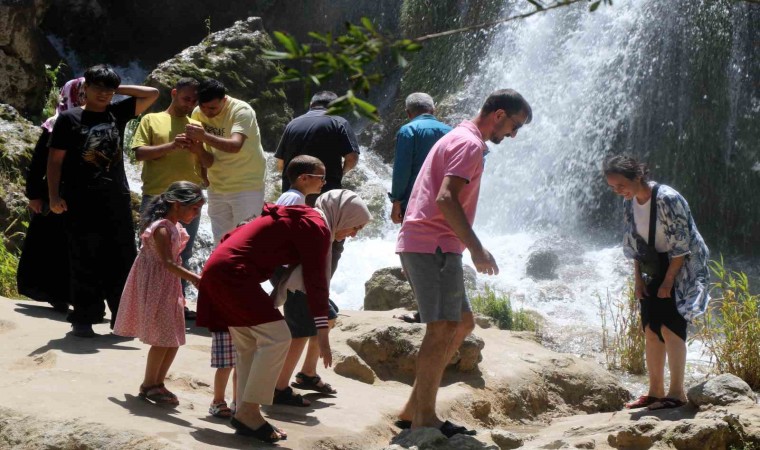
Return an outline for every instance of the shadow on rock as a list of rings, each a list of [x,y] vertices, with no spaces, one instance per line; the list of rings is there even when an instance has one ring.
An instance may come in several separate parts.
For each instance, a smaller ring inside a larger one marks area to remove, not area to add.
[[[47,344],[31,352],[28,356],[32,356],[44,353],[50,350],[59,350],[65,353],[74,354],[92,354],[97,353],[101,350],[140,350],[136,347],[119,345],[120,343],[133,340],[132,338],[117,336],[112,334],[104,335],[98,335],[93,338],[82,338],[74,336],[70,331],[62,338],[50,340]]]
[[[126,409],[133,415],[137,416],[148,417],[168,422],[172,424],[184,427],[191,427],[192,423],[174,416],[174,414],[180,414],[180,411],[174,407],[164,406],[153,404],[148,401],[130,394],[125,394],[125,400],[120,400],[114,397],[108,397],[109,401]]]
[[[62,322],[67,322],[67,313],[56,311],[46,303],[33,304],[25,303],[17,303],[17,307],[14,311],[35,318],[42,318]]]

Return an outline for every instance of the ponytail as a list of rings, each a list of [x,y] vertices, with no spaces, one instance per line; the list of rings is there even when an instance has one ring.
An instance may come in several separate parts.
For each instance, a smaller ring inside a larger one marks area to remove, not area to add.
[[[179,203],[186,206],[205,200],[201,187],[194,183],[186,181],[179,181],[171,184],[166,191],[155,198],[148,204],[140,218],[140,234],[146,230],[151,223],[166,217],[170,210],[173,203]]]

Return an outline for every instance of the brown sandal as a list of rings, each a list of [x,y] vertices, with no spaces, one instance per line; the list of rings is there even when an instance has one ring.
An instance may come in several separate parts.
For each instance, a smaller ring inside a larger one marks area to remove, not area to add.
[[[160,385],[148,386],[141,385],[139,389],[139,397],[146,399],[158,405],[164,405],[177,406],[179,403],[178,399],[174,396],[168,394],[165,388],[158,387]]]

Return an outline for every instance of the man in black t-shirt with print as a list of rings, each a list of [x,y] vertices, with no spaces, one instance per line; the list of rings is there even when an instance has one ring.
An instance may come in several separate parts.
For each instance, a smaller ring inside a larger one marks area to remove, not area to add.
[[[73,334],[82,337],[95,337],[92,325],[101,321],[105,311],[104,298],[111,312],[111,328],[115,322],[122,289],[136,254],[131,207],[131,199],[123,162],[122,143],[124,127],[128,121],[145,111],[158,97],[158,90],[149,87],[121,85],[121,78],[109,66],[99,65],[90,68],[84,73],[86,106],[70,109],[61,114],[56,122],[50,139],[47,175],[51,211],[58,214],[66,211],[67,233],[69,239],[72,311],[67,318],[73,327]],[[114,94],[126,95],[126,99],[111,104]]]

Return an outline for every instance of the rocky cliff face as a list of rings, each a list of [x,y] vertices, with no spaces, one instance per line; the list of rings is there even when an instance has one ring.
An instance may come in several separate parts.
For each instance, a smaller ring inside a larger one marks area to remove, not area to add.
[[[46,80],[43,60],[52,55],[53,50],[38,27],[47,8],[47,2],[43,0],[14,0],[0,3],[0,102],[12,105],[24,114],[37,114],[42,108],[45,100],[46,88]]]

